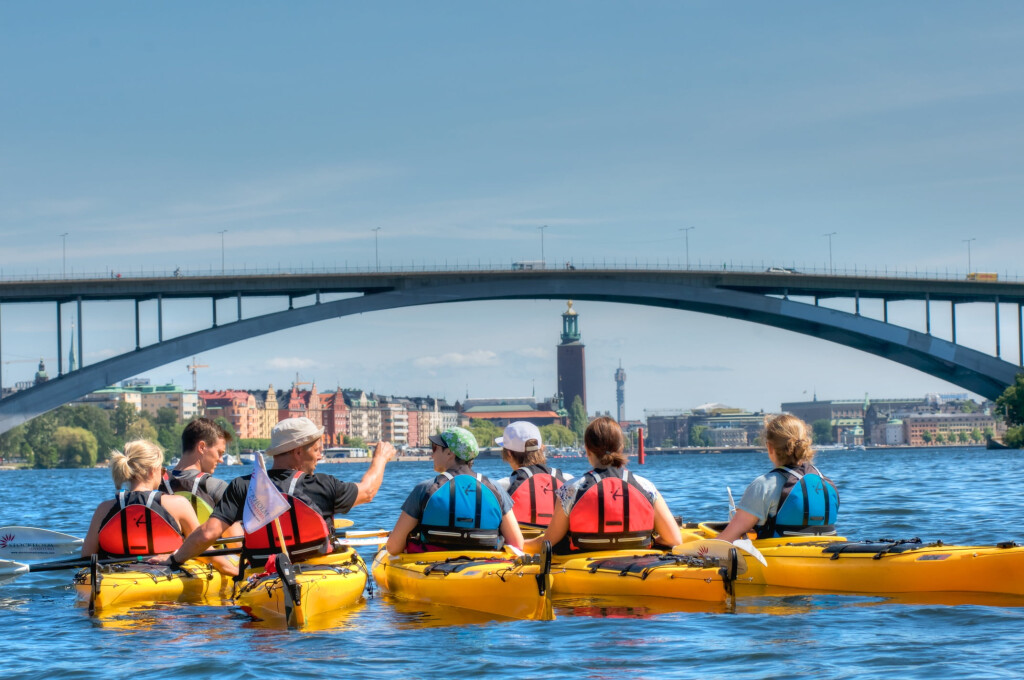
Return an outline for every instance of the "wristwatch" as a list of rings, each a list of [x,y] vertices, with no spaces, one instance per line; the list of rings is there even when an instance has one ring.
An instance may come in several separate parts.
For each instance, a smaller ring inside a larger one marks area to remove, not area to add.
[[[175,558],[176,552],[172,552],[168,559],[170,567],[177,567],[183,563],[179,561]]]

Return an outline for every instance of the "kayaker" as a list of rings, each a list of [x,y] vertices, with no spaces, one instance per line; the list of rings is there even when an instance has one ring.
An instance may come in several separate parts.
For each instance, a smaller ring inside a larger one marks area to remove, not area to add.
[[[124,447],[124,453],[117,451],[112,452],[110,464],[112,476],[118,493],[115,499],[102,502],[96,508],[82,547],[82,556],[116,557],[170,552],[181,546],[184,538],[200,526],[196,513],[185,498],[159,491],[162,479],[163,449],[156,443],[141,439],[128,442]],[[225,557],[216,557],[211,559],[215,567],[223,573],[233,575],[237,573],[237,567]],[[127,484],[127,491],[120,488]]]
[[[625,438],[619,425],[611,417],[600,417],[591,422],[583,435],[588,462],[594,467],[591,471],[558,489],[554,515],[544,534],[526,542],[526,551],[539,552],[544,541],[550,541],[555,553],[564,554],[587,551],[650,548],[654,543],[654,531],[658,533],[659,546],[671,547],[682,542],[679,528],[662,496],[651,481],[626,470],[627,457],[624,451]]]
[[[554,492],[573,477],[556,468],[548,467],[540,429],[532,423],[525,421],[514,421],[506,427],[502,436],[493,441],[502,448],[502,458],[513,469],[510,476],[497,480],[496,484],[508,493],[513,503],[513,510],[520,525],[542,528],[548,526],[552,517],[555,497]]]
[[[748,531],[755,530],[758,538],[778,537],[789,535],[835,535],[834,525],[839,505],[838,493],[832,481],[820,473],[812,463],[815,454],[809,428],[805,422],[789,413],[772,418],[766,425],[764,439],[769,458],[776,469],[755,479],[746,489],[737,507],[735,515],[717,538],[731,542],[746,535]]]
[[[294,561],[329,552],[335,513],[345,514],[354,507],[372,501],[382,482],[386,464],[395,454],[395,448],[388,442],[378,442],[368,469],[358,483],[343,481],[331,475],[314,472],[323,455],[322,429],[305,416],[280,420],[271,433],[271,444],[266,453],[273,457],[273,466],[267,471],[271,481],[285,496],[293,508],[279,519],[288,540],[288,552]],[[231,525],[242,520],[251,474],[234,478],[208,519],[166,560],[170,563],[180,563],[203,552]],[[244,551],[250,563],[258,567],[272,554],[280,551],[274,531],[274,522],[253,534],[245,534]]]
[[[521,549],[523,540],[508,494],[485,476],[472,470],[472,462],[480,453],[475,435],[465,429],[454,426],[430,437],[434,471],[440,474],[416,485],[403,504],[400,516],[387,541],[387,552],[393,555],[408,552],[470,548],[482,550],[499,550],[505,543]]]
[[[204,417],[195,419],[187,424],[181,435],[182,453],[180,460],[173,470],[167,471],[163,479],[163,490],[183,496],[190,502],[201,522],[206,520],[227,489],[228,483],[212,476],[223,457],[232,435],[213,420]]]

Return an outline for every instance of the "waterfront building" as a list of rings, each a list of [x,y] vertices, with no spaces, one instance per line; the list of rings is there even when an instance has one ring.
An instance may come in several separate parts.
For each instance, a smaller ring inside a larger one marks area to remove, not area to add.
[[[335,392],[321,394],[319,399],[321,414],[321,422],[324,428],[325,445],[340,446],[344,444],[344,438],[348,435],[349,417],[348,408],[345,402],[343,393],[339,386]]]
[[[306,402],[299,393],[297,386],[293,384],[292,388],[288,391],[282,390],[277,392],[278,414],[278,421],[295,417],[307,417],[307,409]]]
[[[912,446],[920,446],[940,444],[951,445],[968,444],[972,441],[976,444],[982,442],[985,431],[988,430],[998,435],[1001,431],[1005,431],[1005,425],[999,423],[990,415],[983,413],[962,413],[907,414],[903,418],[905,442]],[[960,442],[961,432],[967,437],[967,442]],[[975,433],[980,433],[982,438],[975,438]],[[926,441],[925,432],[932,440]],[[941,435],[942,441],[940,442],[936,435]]]
[[[884,426],[884,439],[872,437],[872,441],[884,441],[886,446],[901,446],[906,444],[904,422],[899,419],[895,418],[888,421]]]
[[[398,401],[389,399],[380,399],[378,406],[381,416],[381,438],[397,446],[408,444],[409,440],[409,428],[407,411],[404,405]]]
[[[240,439],[254,438],[258,432],[258,417],[255,398],[248,392],[241,390],[223,390],[219,391],[200,391],[199,396],[202,403],[204,415],[212,420],[222,416],[234,429],[236,437]]]
[[[142,396],[137,390],[120,387],[109,387],[84,395],[71,403],[91,404],[106,410],[114,410],[120,402],[125,402],[132,404],[138,412],[142,410]]]
[[[514,421],[528,421],[540,427],[551,424],[567,425],[567,417],[554,410],[550,402],[539,402],[533,397],[517,398],[468,399],[460,404],[456,403],[456,408],[464,422],[474,419],[488,420],[502,429]]]
[[[161,408],[172,408],[177,414],[178,422],[186,422],[199,415],[200,408],[198,392],[172,384],[162,385],[152,385],[146,384],[130,388],[140,393],[140,409],[155,417]]]
[[[381,414],[377,400],[361,390],[342,390],[348,410],[348,436],[360,437],[367,443],[381,441]]]
[[[563,323],[560,343],[557,347],[557,391],[565,409],[571,409],[575,398],[580,396],[585,412],[587,408],[585,370],[585,347],[582,342],[578,322],[578,314],[573,308],[573,303],[570,299],[567,304],[567,310],[561,315]]]

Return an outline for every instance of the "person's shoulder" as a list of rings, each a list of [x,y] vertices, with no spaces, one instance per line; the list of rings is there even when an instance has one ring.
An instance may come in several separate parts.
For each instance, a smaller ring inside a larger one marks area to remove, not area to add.
[[[653,494],[658,492],[656,485],[650,479],[634,473],[630,473],[638,485],[639,485],[645,490]]]

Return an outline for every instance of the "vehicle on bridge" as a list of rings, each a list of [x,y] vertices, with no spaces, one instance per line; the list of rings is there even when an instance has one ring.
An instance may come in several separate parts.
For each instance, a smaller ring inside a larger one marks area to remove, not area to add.
[[[967,274],[967,280],[974,281],[997,281],[998,277],[997,273],[991,272],[973,272]]]
[[[773,266],[766,269],[766,273],[774,273],[795,274],[799,274],[800,272],[792,268],[780,267]]]
[[[546,269],[546,262],[542,259],[537,261],[519,261],[513,262],[512,269],[518,271]]]

